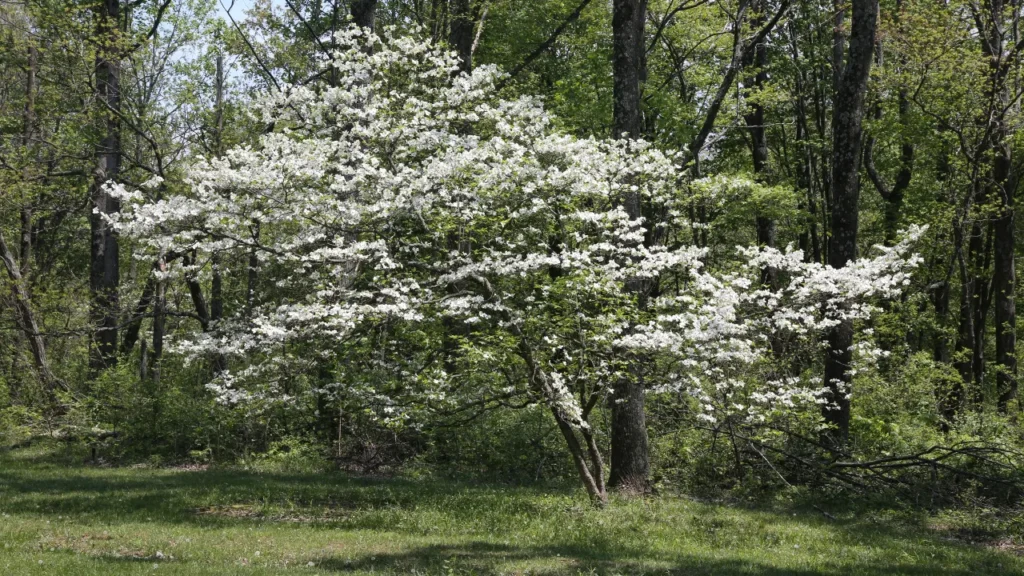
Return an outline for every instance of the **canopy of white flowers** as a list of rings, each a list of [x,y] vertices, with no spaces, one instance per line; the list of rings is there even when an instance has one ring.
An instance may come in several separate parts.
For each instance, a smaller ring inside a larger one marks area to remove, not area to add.
[[[918,260],[909,249],[922,230],[910,230],[904,242],[839,270],[805,261],[800,251],[751,247],[738,249],[733,260],[710,271],[704,252],[672,232],[692,229],[684,207],[696,187],[712,184],[687,182],[679,157],[642,142],[576,138],[562,133],[535,98],[503,99],[495,88],[501,72],[486,65],[464,75],[450,53],[408,37],[378,37],[355,28],[338,34],[334,84],[286,87],[263,98],[254,115],[272,127],[255,146],[235,148],[219,158],[199,159],[190,172],[188,193],[155,199],[150,191],[111,186],[127,207],[113,219],[122,234],[137,239],[148,259],[172,252],[195,252],[188,274],[209,274],[211,259],[258,255],[261,282],[274,288],[251,310],[241,306],[209,332],[176,341],[175,350],[196,359],[217,352],[235,360],[211,386],[226,402],[288,396],[281,367],[335,363],[328,389],[363,396],[381,406],[380,417],[398,422],[411,416],[409,395],[422,397],[422,405],[451,408],[470,402],[523,400],[550,406],[556,416],[576,427],[586,427],[589,408],[623,372],[624,360],[639,353],[666,367],[666,378],[648,383],[651,391],[690,392],[710,420],[722,410],[762,419],[767,411],[820,400],[821,382],[769,368],[770,335],[814,344],[824,330],[842,319],[866,320],[878,298],[898,294]],[[385,330],[388,344],[364,362],[406,384],[383,386],[347,362],[361,337]],[[662,216],[657,224],[629,217],[622,206],[627,193],[636,193]],[[765,266],[779,271],[779,286],[763,286],[758,277]],[[626,284],[640,278],[654,288],[642,299]]]

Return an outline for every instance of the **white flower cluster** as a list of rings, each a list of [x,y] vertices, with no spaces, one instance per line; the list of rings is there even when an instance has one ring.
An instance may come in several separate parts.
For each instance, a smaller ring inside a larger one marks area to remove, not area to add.
[[[714,420],[713,412],[742,413],[755,419],[764,419],[765,409],[790,408],[801,402],[823,403],[824,389],[820,377],[780,376],[774,366],[767,365],[764,359],[772,357],[772,343],[783,341],[789,348],[820,344],[827,330],[844,321],[868,320],[878,309],[873,303],[874,299],[896,296],[910,281],[910,273],[922,260],[910,250],[927,229],[915,226],[904,233],[904,239],[894,247],[875,246],[879,256],[858,260],[841,269],[806,261],[800,250],[740,246],[741,272],[718,276],[697,268],[691,269],[686,291],[654,299],[655,318],[618,341],[625,347],[664,355],[674,367],[676,378],[656,388],[658,392],[685,391],[699,398],[704,409],[703,418]],[[867,341],[855,343],[856,360],[868,364],[884,353]],[[777,288],[759,285],[758,275],[770,266],[783,280]]]
[[[644,242],[652,231],[621,208],[628,194],[663,208],[682,229],[680,192],[685,183],[678,156],[661,152],[645,142],[583,139],[560,134],[537,99],[500,100],[495,87],[500,72],[486,65],[461,74],[452,54],[407,37],[375,37],[355,28],[338,33],[333,84],[285,87],[261,99],[253,114],[274,128],[254,147],[237,147],[220,158],[198,159],[188,177],[188,193],[151,200],[148,192],[110,186],[127,207],[111,218],[122,234],[132,236],[153,254],[193,252],[200,255],[189,274],[200,274],[214,255],[243,262],[251,251],[259,255],[261,283],[275,288],[261,306],[220,322],[213,331],[178,343],[176,350],[194,358],[214,353],[246,359],[212,386],[226,402],[244,401],[248,396],[235,390],[290,363],[288,346],[311,342],[321,357],[302,359],[308,364],[331,361],[354,339],[379,326],[458,323],[464,363],[474,362],[461,376],[491,387],[488,392],[454,385],[436,361],[417,370],[394,358],[389,364],[397,376],[417,374],[425,401],[452,403],[456,391],[471,399],[504,391],[509,385],[479,374],[506,374],[510,349],[544,376],[525,395],[549,404],[574,424],[584,425],[580,400],[619,378],[623,349],[670,355],[680,363],[679,383],[729,375],[724,366],[755,364],[765,351],[764,334],[777,330],[809,335],[843,318],[863,318],[872,312],[869,297],[890,295],[901,289],[914,262],[905,243],[840,270],[804,263],[800,252],[750,248],[739,251],[745,261],[737,273],[717,276],[703,269],[702,250]],[[669,277],[680,279],[680,290],[662,295],[642,311],[627,283]],[[387,407],[386,419],[400,418],[396,402],[381,402],[382,392],[350,375],[334,384]],[[781,379],[756,386],[762,402],[793,403],[796,385]],[[751,280],[763,266],[776,267],[789,281],[773,292]],[[731,389],[747,385],[729,376],[719,383]]]

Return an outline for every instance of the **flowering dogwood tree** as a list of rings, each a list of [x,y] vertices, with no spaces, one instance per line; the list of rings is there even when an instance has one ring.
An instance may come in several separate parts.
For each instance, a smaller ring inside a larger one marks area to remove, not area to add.
[[[699,399],[709,420],[723,409],[762,419],[767,411],[818,399],[821,391],[796,377],[768,378],[754,367],[771,352],[766,334],[777,330],[810,340],[842,318],[867,318],[872,298],[896,293],[916,260],[907,256],[910,240],[842,271],[804,262],[799,252],[751,248],[739,250],[732,272],[713,274],[705,268],[702,249],[651,241],[646,221],[630,219],[620,205],[625,192],[634,191],[667,214],[660,232],[690,227],[683,217],[688,188],[678,157],[641,142],[574,138],[560,133],[537,99],[500,99],[495,68],[483,66],[466,75],[451,54],[409,37],[376,36],[355,27],[339,34],[333,60],[337,81],[324,87],[288,86],[261,99],[254,113],[274,128],[254,147],[235,148],[220,158],[200,159],[189,174],[189,192],[155,201],[145,191],[111,187],[127,207],[111,220],[152,254],[196,253],[166,272],[202,277],[213,262],[255,253],[269,290],[257,304],[174,346],[192,359],[216,354],[235,360],[209,386],[223,402],[290,398],[293,375],[320,365],[334,368],[320,392],[359,397],[385,421],[399,424],[421,410],[458,410],[468,406],[545,405],[553,416],[591,498],[604,501],[603,465],[589,417],[615,380],[625,377],[624,360],[634,353],[650,354],[673,366],[672,377],[653,386],[686,391]],[[624,285],[637,277],[665,285],[643,307]],[[759,268],[776,267],[788,281],[775,291],[757,283]]]

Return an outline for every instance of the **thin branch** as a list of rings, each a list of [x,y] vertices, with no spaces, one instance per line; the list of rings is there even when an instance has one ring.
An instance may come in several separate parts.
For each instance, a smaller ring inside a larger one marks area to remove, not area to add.
[[[526,57],[526,59],[513,69],[507,77],[497,84],[499,90],[503,88],[512,80],[543,54],[550,49],[565,30],[574,22],[578,19],[584,9],[590,4],[592,0],[583,0],[576,8],[552,33],[548,38]]]

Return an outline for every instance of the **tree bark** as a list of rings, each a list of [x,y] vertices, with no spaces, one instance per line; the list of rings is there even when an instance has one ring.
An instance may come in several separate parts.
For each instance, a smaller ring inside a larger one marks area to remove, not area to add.
[[[645,492],[649,491],[650,462],[644,403],[645,394],[641,363],[637,358],[630,361],[628,375],[615,382],[611,400],[611,460],[609,486]],[[646,0],[615,0],[613,7],[613,66],[614,86],[613,137],[633,139],[640,137],[642,127],[641,104],[641,78],[645,46],[644,39],[644,26],[646,14]],[[624,207],[631,220],[640,221],[642,217],[640,196],[635,192],[627,192],[623,200]],[[637,298],[641,307],[646,297],[647,284],[640,279],[628,279],[626,289]]]
[[[7,272],[10,282],[16,310],[19,327],[28,340],[38,375],[43,386],[49,393],[53,392],[55,387],[61,384],[52,372],[47,356],[45,342],[39,329],[25,285],[24,280],[20,273],[19,266],[14,256],[10,251],[2,232],[0,230],[0,258]]]
[[[215,123],[216,129],[215,152],[218,156],[223,154],[224,150],[223,138],[224,122],[223,104],[224,84],[224,63],[222,55],[217,55],[216,60],[215,93]],[[215,322],[221,320],[223,316],[222,273],[219,254],[214,253],[212,257],[211,308],[210,313],[211,321]]]
[[[143,318],[153,301],[156,288],[156,281],[151,274],[144,287],[142,293],[131,317],[125,327],[121,341],[120,351],[122,355],[129,354],[138,340]],[[158,269],[158,265],[154,265],[154,269]]]
[[[859,206],[859,180],[865,96],[874,49],[879,8],[877,0],[851,0],[851,29],[847,62],[843,69],[835,99],[833,114],[832,200],[831,235],[829,239],[829,264],[835,268],[842,268],[857,257],[858,210]],[[848,368],[852,359],[853,331],[852,321],[844,321],[829,331],[825,367],[826,403],[823,408],[823,417],[830,430],[825,434],[828,445],[838,448],[844,445],[849,437],[851,377]]]
[[[255,244],[259,243],[260,231],[260,225],[258,221],[253,221],[251,227],[254,245],[250,250],[248,259],[246,289],[246,312],[251,315],[257,303],[257,289],[259,265],[259,256]]]
[[[119,288],[119,246],[117,234],[103,217],[120,211],[120,202],[105,191],[104,184],[119,177],[121,165],[121,146],[120,123],[117,113],[120,109],[120,65],[121,40],[119,32],[121,13],[120,0],[103,0],[99,8],[96,36],[99,45],[96,58],[96,86],[104,134],[97,150],[97,165],[90,193],[90,221],[91,239],[90,262],[91,317],[94,327],[90,364],[90,368],[95,372],[115,365],[117,359]]]
[[[223,133],[224,129],[224,61],[222,55],[217,55],[216,60],[215,93],[215,123],[216,129],[215,152],[218,156],[224,153]],[[220,253],[214,252],[211,256],[212,277],[211,282],[210,317],[210,325],[215,328],[217,324],[223,317],[223,285]],[[224,371],[227,366],[227,360],[223,354],[217,354],[213,361],[213,371],[215,375]]]
[[[765,183],[768,178],[769,151],[765,123],[765,110],[763,105],[756,100],[748,104],[749,111],[744,118],[750,138],[751,155],[754,178],[759,182]],[[763,40],[746,51],[744,67],[755,69],[745,82],[748,96],[759,94],[767,80],[767,46]],[[757,241],[759,246],[774,247],[776,240],[776,225],[773,219],[759,213],[755,218]],[[777,270],[771,267],[765,267],[760,275],[762,284],[773,288],[777,287]],[[755,15],[752,21],[755,27],[763,26],[765,17],[765,1],[756,0],[753,7]],[[773,348],[777,347],[773,339]]]
[[[693,162],[693,173],[699,175],[700,154],[714,128],[715,122],[727,95],[731,90],[748,51],[762,42],[790,7],[790,0],[783,0],[770,20],[761,27],[752,37],[745,39],[742,36],[746,14],[750,5],[750,0],[744,0],[739,4],[733,24],[733,50],[729,64],[705,115],[704,120],[697,134],[691,142],[686,156],[687,162]]]
[[[378,0],[352,0],[350,8],[354,24],[363,28],[366,28],[372,31],[374,30],[376,9]]]
[[[1015,269],[1014,184],[1011,180],[1011,167],[1010,146],[1004,142],[997,146],[993,164],[993,176],[1000,206],[996,217],[992,224],[994,240],[993,255],[993,295],[996,349],[995,360],[999,368],[996,373],[997,407],[1002,412],[1007,412],[1009,404],[1017,395],[1018,389],[1017,383],[1015,285],[1016,280]]]
[[[449,27],[449,43],[459,56],[460,64],[460,70],[467,73],[472,70],[472,52],[474,37],[474,30],[475,18],[472,12],[470,0],[451,0],[451,17]]]
[[[36,113],[35,109],[37,64],[37,48],[32,44],[27,49],[26,98],[23,117],[23,145],[26,151],[26,156],[30,158],[35,132]],[[28,284],[31,273],[32,257],[33,203],[30,198],[23,198],[20,220],[21,226],[20,251],[20,272],[26,283],[25,289],[29,290]],[[26,182],[30,174],[27,163],[25,169]]]
[[[816,198],[815,181],[813,176],[814,152],[808,142],[810,135],[806,102],[804,92],[805,80],[795,26],[790,22],[790,34],[793,59],[796,64],[795,84],[796,138],[799,156],[797,172],[797,188],[805,191],[806,205],[806,231],[801,234],[801,248],[804,252],[805,261],[822,262],[817,219],[818,215]]]
[[[990,126],[991,142],[988,191],[987,197],[996,204],[995,217],[991,223],[992,263],[993,269],[991,298],[994,307],[996,380],[997,408],[1006,413],[1010,402],[1017,396],[1016,323],[1015,296],[1015,253],[1014,196],[1017,185],[1013,171],[1010,140],[1012,136],[1006,115],[1012,104],[1007,83],[1007,40],[1011,30],[1016,31],[1017,22],[1005,22],[1007,3],[1019,11],[1018,3],[1001,0],[988,0],[982,4],[987,17],[978,19],[988,25],[981,35],[983,52],[988,58],[990,73],[988,101],[990,108],[985,116]],[[1015,54],[1021,49],[1020,44],[1010,44],[1011,54]]]
[[[912,179],[915,148],[908,134],[908,118],[910,107],[907,88],[901,85],[898,90],[897,101],[899,125],[901,131],[900,160],[900,168],[893,183],[890,187],[874,166],[873,153],[876,140],[873,136],[869,136],[865,145],[864,158],[866,173],[885,202],[884,213],[884,245],[893,246],[897,240],[898,227],[906,190],[908,189]],[[882,60],[882,43],[878,42],[877,46],[878,60]],[[881,119],[882,108],[880,102],[876,108],[876,119]],[[898,16],[902,3],[898,1],[896,7]]]
[[[162,256],[158,261],[157,268],[162,277],[156,278],[153,306],[152,341],[152,353],[149,360],[149,369],[154,382],[159,383],[161,375],[161,368],[160,364],[162,356],[166,321],[166,281],[162,276],[168,268]]]

